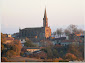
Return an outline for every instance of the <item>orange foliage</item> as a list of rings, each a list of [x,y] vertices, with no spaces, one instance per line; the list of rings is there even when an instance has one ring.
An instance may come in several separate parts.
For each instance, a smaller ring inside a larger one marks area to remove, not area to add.
[[[10,50],[6,52],[7,57],[11,57],[16,56],[16,52],[12,50]]]
[[[72,61],[77,59],[77,58],[74,54],[70,53],[68,53],[65,55],[65,59],[71,60]]]
[[[8,62],[8,61],[6,57],[1,57],[1,62]]]
[[[59,62],[60,60],[64,60],[63,59],[59,57],[59,58],[54,59],[53,63],[54,62]]]

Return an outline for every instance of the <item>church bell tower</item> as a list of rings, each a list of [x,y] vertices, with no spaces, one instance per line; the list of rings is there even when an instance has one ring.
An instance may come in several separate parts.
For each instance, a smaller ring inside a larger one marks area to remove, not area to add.
[[[43,21],[43,27],[48,27],[48,20],[46,12],[46,7],[45,10]]]

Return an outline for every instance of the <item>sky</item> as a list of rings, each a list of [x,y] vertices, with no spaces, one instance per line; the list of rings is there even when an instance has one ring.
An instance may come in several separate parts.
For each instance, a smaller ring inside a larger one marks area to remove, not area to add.
[[[12,34],[18,32],[19,32],[19,28],[24,29],[22,28],[42,27],[43,25],[43,20],[45,9],[46,6],[46,10],[48,19],[48,24],[51,28],[52,32],[53,32],[58,28],[65,28],[69,25],[71,24],[78,25],[78,27],[84,29],[84,25],[85,21],[84,23],[85,15],[84,17],[85,13],[85,7],[84,9],[85,3],[84,5],[85,0],[1,0],[1,32],[3,33]]]

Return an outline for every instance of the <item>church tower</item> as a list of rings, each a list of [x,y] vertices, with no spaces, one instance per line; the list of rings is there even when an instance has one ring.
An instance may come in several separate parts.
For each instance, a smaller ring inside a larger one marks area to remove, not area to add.
[[[48,20],[46,12],[46,7],[45,10],[43,21],[43,26],[45,29],[45,38],[47,38],[51,37],[51,30],[49,26],[48,25]]]
[[[48,27],[48,20],[46,12],[46,7],[45,10],[43,21],[43,27]]]

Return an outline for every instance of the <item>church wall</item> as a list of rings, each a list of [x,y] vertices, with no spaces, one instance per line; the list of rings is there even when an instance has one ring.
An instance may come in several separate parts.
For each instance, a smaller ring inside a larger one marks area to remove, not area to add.
[[[36,41],[43,40],[45,37],[45,28],[43,27],[39,27],[41,28],[27,28],[20,30],[19,34],[20,32],[19,36],[20,34],[21,39],[22,38],[28,37],[30,39],[34,41],[38,40]]]

